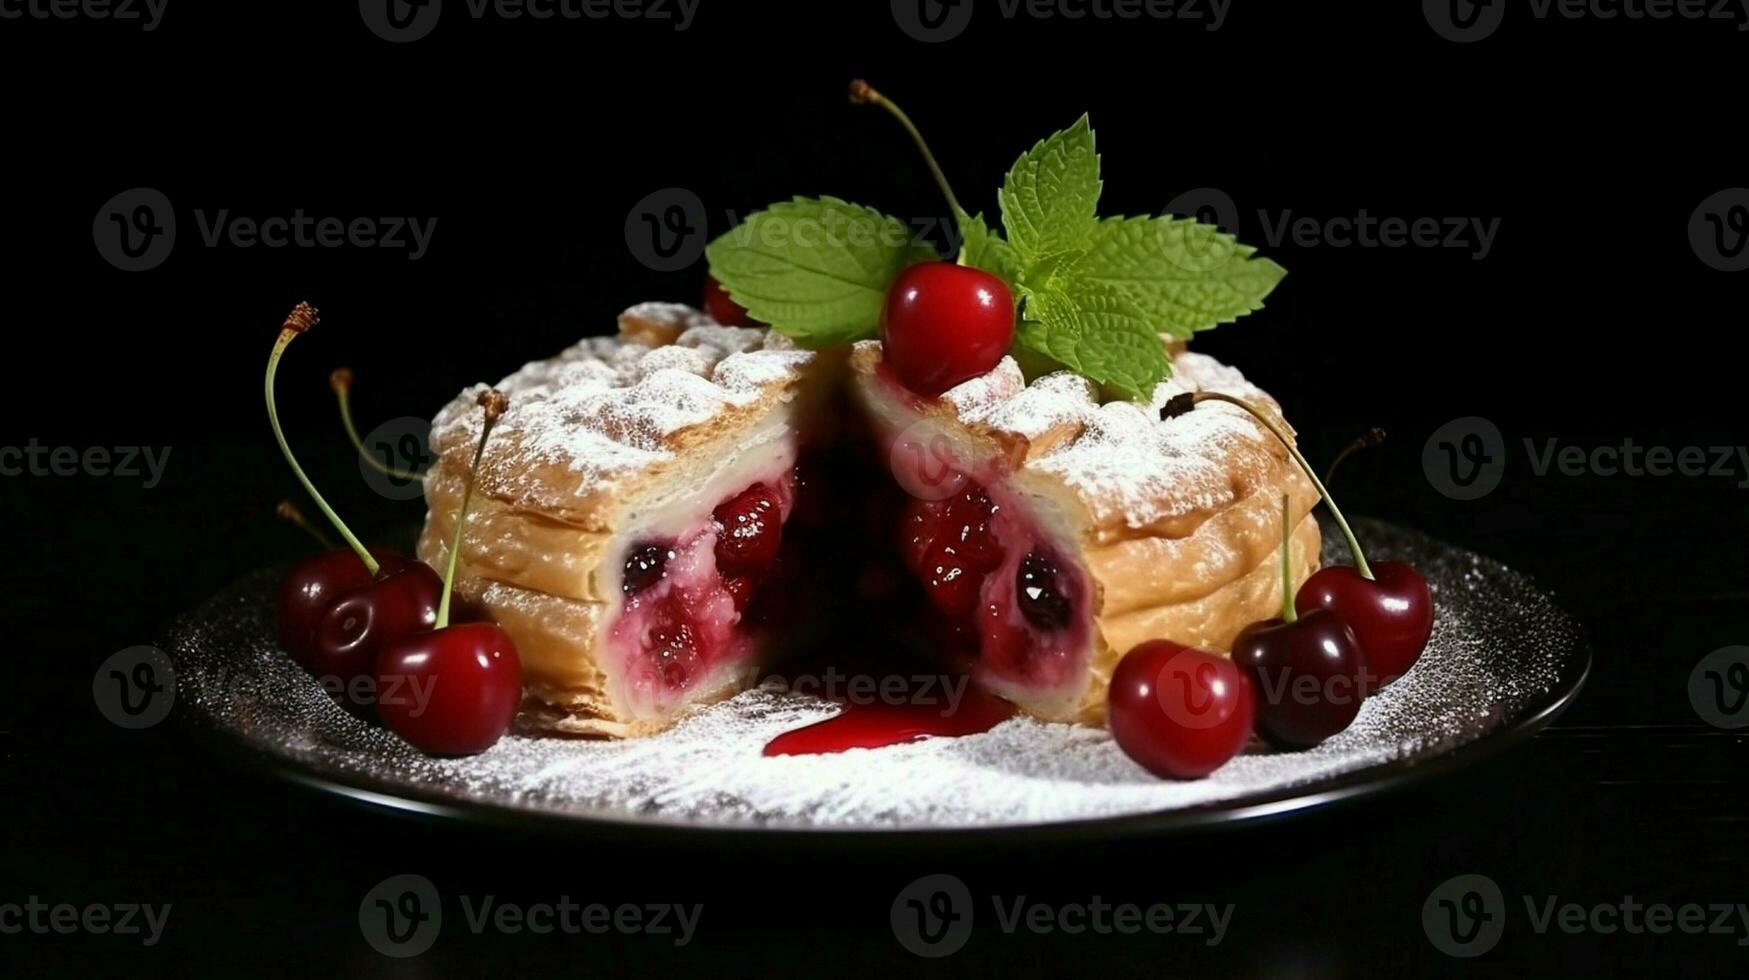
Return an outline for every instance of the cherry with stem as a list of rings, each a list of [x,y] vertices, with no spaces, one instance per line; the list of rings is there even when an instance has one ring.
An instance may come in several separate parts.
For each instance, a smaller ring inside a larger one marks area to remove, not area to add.
[[[1312,574],[1301,587],[1295,599],[1296,608],[1303,613],[1322,608],[1337,613],[1353,629],[1367,658],[1369,691],[1384,686],[1409,670],[1420,657],[1431,635],[1434,617],[1433,594],[1424,577],[1408,564],[1397,562],[1368,562],[1350,526],[1325,485],[1281,426],[1257,407],[1240,398],[1218,392],[1206,391],[1175,396],[1161,410],[1162,419],[1172,418],[1206,401],[1222,401],[1246,411],[1282,443],[1316,488],[1342,533],[1355,564],[1351,566],[1329,565]]]
[[[508,398],[497,390],[488,390],[479,397],[484,416],[480,439],[466,483],[450,544],[437,614],[431,628],[398,636],[379,654],[375,672],[379,719],[418,749],[433,755],[466,755],[485,751],[507,732],[521,703],[522,677],[519,656],[512,638],[499,626],[486,622],[450,624],[452,594],[471,499],[490,431],[507,408]]]
[[[336,398],[341,421],[348,438],[360,457],[375,470],[396,480],[411,481],[423,479],[424,473],[401,470],[377,459],[366,447],[355,424],[350,405],[351,388],[355,379],[351,368],[339,367],[330,374],[330,387]]]
[[[369,673],[376,650],[386,638],[429,622],[434,617],[440,584],[434,572],[421,562],[393,552],[367,549],[332,509],[295,459],[280,423],[275,398],[275,382],[279,363],[293,340],[319,323],[319,313],[307,303],[299,303],[285,319],[268,361],[264,389],[268,417],[278,445],[294,475],[349,548],[326,552],[296,564],[281,583],[278,601],[279,636],[292,655],[322,678],[332,677],[344,684]]]

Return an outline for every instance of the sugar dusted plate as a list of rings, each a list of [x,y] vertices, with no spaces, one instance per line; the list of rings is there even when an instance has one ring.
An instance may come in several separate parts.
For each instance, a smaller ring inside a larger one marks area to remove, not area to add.
[[[372,804],[437,816],[565,831],[612,825],[660,831],[735,831],[758,834],[857,832],[924,834],[952,832],[1161,832],[1295,811],[1386,788],[1481,757],[1535,733],[1573,700],[1589,672],[1590,656],[1580,628],[1526,577],[1491,560],[1388,524],[1361,521],[1370,556],[1408,561],[1428,576],[1439,613],[1430,645],[1415,670],[1368,701],[1353,727],[1312,750],[1280,753],[1256,744],[1204,781],[1157,780],[1130,761],[1102,730],[1014,717],[983,734],[827,755],[765,757],[760,750],[777,734],[831,716],[838,707],[810,695],[757,688],[693,714],[670,731],[645,739],[617,742],[511,735],[480,756],[457,759],[428,758],[378,726],[343,709],[277,647],[272,620],[277,569],[251,575],[175,622],[164,639],[177,673],[177,716],[192,733],[252,766]],[[1342,558],[1340,536],[1326,534],[1326,562]]]

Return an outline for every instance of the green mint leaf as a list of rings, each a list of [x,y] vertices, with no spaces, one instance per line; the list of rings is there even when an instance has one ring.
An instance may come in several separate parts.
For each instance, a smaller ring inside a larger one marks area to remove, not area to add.
[[[706,249],[711,273],[736,302],[780,332],[809,347],[824,347],[876,336],[888,288],[903,269],[917,261],[939,258],[932,248],[917,241],[911,229],[897,218],[831,197],[797,198],[752,214],[743,224],[712,241]]]
[[[1096,207],[1101,188],[1098,157],[1086,114],[1069,127],[1040,142],[1020,157],[1007,174],[998,196],[1004,229],[1020,261],[1022,279],[1026,279],[1026,269],[1042,259],[1081,249],[1096,224]]]
[[[1101,220],[1089,236],[1087,251],[1075,261],[1069,275],[1120,290],[1143,311],[1157,330],[1181,339],[1261,308],[1264,298],[1287,273],[1272,260],[1254,257],[1255,248],[1241,244],[1217,228],[1187,218],[1159,217],[1112,217]]]
[[[992,228],[987,224],[982,214],[970,215],[961,212],[956,216],[963,238],[958,264],[979,269],[997,276],[1013,290],[1018,282],[1018,259],[1012,247]]]
[[[1073,278],[1026,291],[1025,316],[1016,331],[1017,343],[1130,398],[1138,400],[1149,398],[1156,384],[1170,376],[1171,365],[1158,332],[1141,309],[1121,291],[1090,280]]]

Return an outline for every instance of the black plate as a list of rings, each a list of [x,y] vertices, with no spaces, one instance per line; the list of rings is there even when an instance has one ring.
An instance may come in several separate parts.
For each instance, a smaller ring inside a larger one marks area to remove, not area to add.
[[[1411,561],[1434,585],[1438,618],[1432,643],[1415,670],[1371,699],[1353,728],[1312,751],[1281,754],[1256,746],[1200,784],[1159,782],[1132,765],[1101,731],[1018,720],[983,736],[800,760],[760,759],[757,750],[771,734],[829,713],[828,705],[800,695],[757,690],[705,710],[654,740],[627,743],[510,736],[483,757],[429,760],[368,720],[342,709],[276,647],[272,619],[277,569],[255,573],[177,621],[164,640],[177,673],[176,717],[190,733],[241,763],[352,800],[431,817],[564,833],[619,831],[641,835],[724,834],[786,840],[873,834],[920,838],[1047,837],[1173,832],[1295,812],[1407,784],[1489,756],[1539,731],[1574,700],[1589,671],[1590,656],[1580,628],[1525,577],[1499,564],[1391,524],[1367,521],[1359,528],[1372,557]],[[1326,561],[1342,560],[1340,545],[1326,534]]]

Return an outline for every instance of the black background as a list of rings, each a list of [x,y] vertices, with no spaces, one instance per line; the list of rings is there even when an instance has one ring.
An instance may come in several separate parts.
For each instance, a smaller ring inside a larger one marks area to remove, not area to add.
[[[1738,345],[1746,275],[1706,267],[1688,242],[1688,217],[1706,196],[1746,182],[1739,148],[1745,35],[1723,22],[1535,19],[1515,5],[1497,35],[1467,46],[1440,39],[1417,6],[1234,2],[1220,31],[1196,22],[1004,19],[984,0],[962,37],[925,45],[899,31],[887,4],[702,3],[689,31],[643,21],[475,21],[453,0],[430,38],[394,46],[369,33],[352,3],[173,3],[156,32],[91,20],[0,20],[8,203],[0,223],[7,349],[0,446],[171,446],[164,483],[96,476],[0,478],[8,526],[0,738],[6,806],[0,901],[173,902],[168,936],[152,950],[120,937],[0,936],[0,959],[28,971],[91,962],[144,973],[285,970],[408,976],[490,972],[1093,971],[1291,976],[1472,970],[1706,975],[1742,969],[1738,936],[1535,935],[1518,913],[1497,950],[1472,963],[1443,958],[1421,932],[1420,906],[1433,886],[1460,872],[1491,875],[1507,893],[1581,901],[1746,902],[1741,738],[1701,724],[1684,695],[1690,668],[1708,651],[1749,640],[1744,478],[1535,474],[1524,440],[1582,447],[1745,445]],[[843,98],[853,76],[866,76],[912,112],[968,205],[990,211],[1005,166],[1035,140],[1090,111],[1104,158],[1103,214],[1155,212],[1187,188],[1218,186],[1240,204],[1242,237],[1291,270],[1265,310],[1198,340],[1279,397],[1317,460],[1376,423],[1392,440],[1351,463],[1338,487],[1347,509],[1408,523],[1531,572],[1592,630],[1594,681],[1557,728],[1496,762],[1387,799],[1200,838],[911,849],[528,838],[413,821],[325,799],[225,765],[165,729],[124,733],[93,710],[94,666],[249,569],[304,553],[305,541],[270,516],[274,500],[295,493],[260,412],[259,371],[285,309],[308,297],[326,318],[288,357],[279,382],[286,425],[320,485],[367,538],[417,522],[419,503],[386,504],[359,479],[328,402],[327,370],[352,365],[363,420],[429,414],[463,384],[495,378],[611,323],[632,301],[696,298],[704,272],[646,269],[626,247],[626,214],[650,191],[683,186],[703,200],[715,234],[737,214],[789,195],[831,193],[919,221],[945,208],[892,120]],[[652,937],[473,936],[455,927],[417,961],[382,960],[358,936],[356,902],[381,877],[425,873],[447,894],[706,903],[699,939],[679,951]],[[935,871],[959,874],[977,896],[1237,903],[1231,934],[1212,950],[1182,937],[1005,936],[985,922],[961,954],[933,965],[904,953],[887,927],[887,905],[906,882]],[[438,218],[428,256],[384,249],[205,247],[194,212],[286,217],[299,207],[312,216]],[[1371,215],[1501,219],[1492,252],[1268,243],[1257,210],[1325,218]],[[143,274],[112,269],[93,247],[92,218],[112,194],[152,186],[175,203],[180,233],[168,262]],[[1423,476],[1422,447],[1436,427],[1464,415],[1490,418],[1505,436],[1508,464],[1499,489],[1472,503],[1446,499]]]

